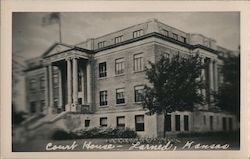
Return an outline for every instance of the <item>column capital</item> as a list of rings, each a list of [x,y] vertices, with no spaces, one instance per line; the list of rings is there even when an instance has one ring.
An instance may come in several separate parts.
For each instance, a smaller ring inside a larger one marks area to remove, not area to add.
[[[52,65],[52,62],[48,60],[42,60],[42,65],[46,66],[44,67]]]
[[[67,57],[66,56],[65,61],[70,61],[71,59],[71,57]]]

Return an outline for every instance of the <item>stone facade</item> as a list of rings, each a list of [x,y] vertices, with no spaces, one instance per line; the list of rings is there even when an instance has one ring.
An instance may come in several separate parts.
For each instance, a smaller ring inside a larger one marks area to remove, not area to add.
[[[48,115],[49,114],[58,114],[67,111],[69,116],[80,122],[75,129],[103,126],[114,127],[118,126],[127,127],[137,130],[139,135],[146,136],[163,136],[164,129],[164,117],[161,115],[154,115],[150,116],[146,115],[142,107],[139,93],[143,85],[149,83],[145,78],[145,66],[148,66],[148,61],[157,62],[162,54],[164,54],[170,57],[175,54],[188,55],[199,53],[207,63],[208,67],[202,71],[200,79],[207,81],[208,89],[199,91],[211,102],[213,97],[207,95],[209,91],[218,91],[219,86],[223,80],[220,70],[223,63],[219,56],[215,40],[199,34],[189,34],[164,24],[155,19],[153,19],[144,23],[132,26],[128,28],[93,39],[90,39],[75,46],[59,43],[55,44],[44,53],[41,57],[34,59],[28,61],[29,67],[26,71],[27,95],[27,109],[32,113]],[[210,111],[214,105],[210,104],[206,106],[197,106],[196,112],[176,112],[172,113],[168,120],[168,134],[183,132],[198,132],[232,130],[237,129],[237,123],[234,115],[220,112],[214,112]],[[67,118],[61,119],[65,121]]]

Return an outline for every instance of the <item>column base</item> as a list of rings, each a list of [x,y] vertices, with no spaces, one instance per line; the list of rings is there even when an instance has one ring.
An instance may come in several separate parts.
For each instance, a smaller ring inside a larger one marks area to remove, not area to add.
[[[49,114],[53,114],[57,113],[55,108],[51,107],[48,107],[47,113]]]
[[[72,112],[76,112],[77,110],[77,104],[71,103],[73,104],[67,104],[66,107],[66,111]]]

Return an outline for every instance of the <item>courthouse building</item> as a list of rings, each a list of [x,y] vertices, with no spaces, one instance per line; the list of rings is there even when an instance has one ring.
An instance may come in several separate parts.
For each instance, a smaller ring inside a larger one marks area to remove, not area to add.
[[[163,116],[155,114],[150,116],[145,114],[146,110],[141,106],[142,98],[143,86],[148,83],[145,77],[145,66],[148,66],[148,61],[157,62],[163,53],[170,58],[175,54],[186,55],[192,55],[198,53],[203,57],[203,61],[207,63],[207,68],[202,70],[200,80],[205,80],[208,88],[200,91],[209,103],[204,106],[197,105],[195,111],[188,111],[174,112],[168,115],[166,119],[166,133],[193,132],[220,131],[227,131],[237,129],[238,125],[235,115],[218,110],[212,103],[213,97],[208,93],[211,91],[218,91],[219,86],[223,81],[223,77],[221,73],[223,62],[220,55],[225,53],[221,47],[217,46],[215,40],[204,36],[200,34],[195,34],[187,33],[162,23],[155,19],[151,19],[143,23],[139,24],[95,38],[87,40],[74,46],[61,43],[57,43],[52,46],[41,56],[27,61],[29,67],[25,70],[26,84],[27,108],[32,115],[32,119],[37,120],[29,129],[34,129],[50,123],[54,127],[67,128],[67,120],[74,122],[78,122],[76,129],[80,129],[96,127],[114,127],[123,128],[127,127],[135,130],[139,135],[156,137],[163,136],[164,120]]]

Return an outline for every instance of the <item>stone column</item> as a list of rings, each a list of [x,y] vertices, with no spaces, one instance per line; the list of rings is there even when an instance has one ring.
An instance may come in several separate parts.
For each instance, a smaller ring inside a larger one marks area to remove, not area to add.
[[[82,68],[81,70],[81,80],[82,90],[81,88],[82,96],[82,104],[86,103],[85,102],[84,98],[85,99],[84,95],[85,96],[84,88],[85,90],[84,83],[84,72]]]
[[[210,59],[209,64],[209,85],[210,93],[212,92],[210,91],[214,91],[214,74],[213,65],[213,61],[214,60]],[[214,102],[212,101],[214,100],[213,95],[210,95],[210,102]]]
[[[53,67],[51,63],[50,63],[48,67],[49,69],[48,68],[49,72],[49,96],[50,94],[49,99],[49,108],[48,112],[51,113],[53,113],[54,105],[53,90],[54,90],[53,85]]]
[[[91,108],[91,106],[92,102],[92,86],[91,88],[92,84],[92,80],[91,76],[92,76],[91,66],[91,62],[89,61],[88,60],[87,67],[87,74],[86,72],[87,80],[87,101]],[[90,111],[91,109],[90,107]]]
[[[206,92],[206,79],[207,81],[206,76],[206,71],[205,73],[206,69],[205,66],[201,71],[201,79],[205,87],[205,88],[201,89],[201,92],[205,101],[207,100]],[[207,104],[203,106],[203,109],[206,110],[208,109],[208,105]],[[205,57],[202,57],[202,64],[205,65]]]
[[[47,65],[45,68],[45,99],[46,113],[48,113],[49,105],[50,105],[49,98],[50,95],[49,90],[49,78],[48,74],[49,70],[48,72],[49,67]]]
[[[206,80],[205,75],[205,69],[204,67],[201,71],[201,79],[205,85]],[[206,89],[205,88],[201,90],[202,94],[206,100]],[[204,66],[205,61],[204,63],[205,57],[202,57],[202,63]]]
[[[77,59],[75,58],[73,58],[73,102],[74,104],[78,104],[78,72],[77,63]]]
[[[72,78],[71,71],[71,59],[67,59],[67,91],[68,95],[67,93],[68,97],[67,99],[68,101],[68,107],[70,110],[70,106],[72,102],[72,82],[71,84],[72,79],[70,78]]]
[[[59,90],[59,109],[62,110],[63,101],[61,100],[63,100],[62,97],[62,72],[60,68],[58,70],[58,78],[59,84],[58,82]]]
[[[214,60],[210,59],[209,64],[209,86],[210,90],[214,90],[214,74],[213,65],[213,61]]]
[[[217,93],[218,89],[218,74],[217,61],[214,61],[214,89]]]

